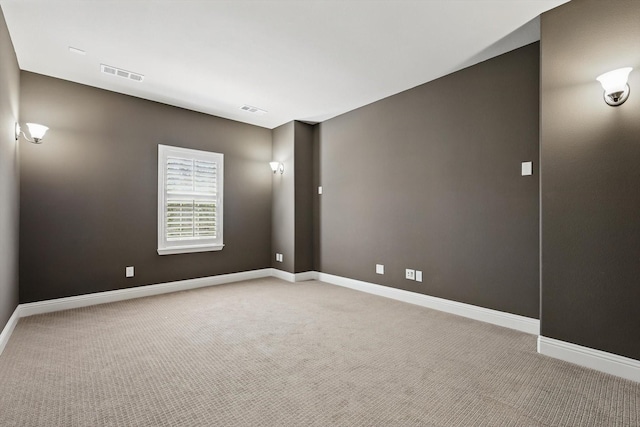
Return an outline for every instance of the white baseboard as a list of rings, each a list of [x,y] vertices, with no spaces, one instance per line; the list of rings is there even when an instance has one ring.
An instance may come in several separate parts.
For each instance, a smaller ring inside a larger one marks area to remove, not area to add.
[[[10,337],[18,322],[20,315],[20,306],[18,305],[11,316],[0,334],[0,356],[8,342]]]
[[[318,280],[328,283],[353,289],[393,299],[429,308],[454,314],[531,334],[539,335],[540,320],[518,315],[476,306],[408,291],[379,285],[371,283],[323,273],[317,273]]]
[[[271,276],[274,277],[291,282],[298,282],[312,280],[316,280],[318,273],[314,271],[310,271],[299,273],[292,273],[277,269],[272,268]]]
[[[19,311],[20,317],[24,317],[70,309],[137,298],[223,284],[272,276],[271,269],[264,269],[235,273],[163,283],[89,294],[30,303],[20,304]]]
[[[271,276],[274,277],[287,281],[291,282],[295,282],[295,274],[281,270],[272,267],[271,272]]]
[[[295,282],[307,281],[312,280],[317,280],[318,276],[318,272],[314,271],[308,271],[306,272],[300,273],[296,273],[295,276]]]
[[[622,356],[546,337],[538,336],[538,353],[589,368],[634,381],[640,382],[640,361]]]
[[[0,355],[18,322],[19,318],[65,310],[89,306],[126,300],[168,293],[242,281],[267,277],[275,277],[292,282],[316,279],[317,273],[312,271],[294,274],[271,268],[257,270],[170,282],[102,292],[23,304],[19,304],[0,334]]]
[[[315,271],[294,274],[273,268],[264,269],[157,284],[37,302],[18,305],[0,334],[0,356],[7,344],[12,333],[21,317],[143,297],[266,277],[274,277],[291,282],[316,280],[446,312],[532,334],[539,335],[540,324],[539,320],[426,295]],[[538,353],[634,381],[640,382],[640,361],[617,355],[545,337],[538,336]]]

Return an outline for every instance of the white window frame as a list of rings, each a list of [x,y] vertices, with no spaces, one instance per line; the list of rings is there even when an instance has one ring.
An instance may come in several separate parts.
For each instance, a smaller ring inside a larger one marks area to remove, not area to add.
[[[157,251],[159,255],[164,255],[199,252],[216,251],[223,249],[223,200],[224,154],[170,146],[159,144],[158,149],[158,247]],[[169,196],[166,188],[167,160],[169,156],[188,159],[209,161],[217,163],[216,221],[216,238],[210,238],[196,237],[192,239],[174,240],[166,240],[166,211],[165,207]]]

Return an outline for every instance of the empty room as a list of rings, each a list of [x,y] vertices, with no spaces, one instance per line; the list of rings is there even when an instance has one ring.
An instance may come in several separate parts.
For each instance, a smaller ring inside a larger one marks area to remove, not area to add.
[[[232,1],[0,0],[0,426],[640,426],[640,3],[636,0],[240,0]]]

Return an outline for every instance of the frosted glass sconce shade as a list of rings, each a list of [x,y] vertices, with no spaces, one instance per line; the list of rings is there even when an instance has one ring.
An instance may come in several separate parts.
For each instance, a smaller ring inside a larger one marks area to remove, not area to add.
[[[274,174],[277,172],[280,172],[280,174],[283,174],[284,170],[284,165],[283,163],[272,161],[274,162],[270,162],[270,166]]]
[[[630,88],[627,83],[629,74],[632,70],[632,67],[625,67],[605,73],[597,77],[597,79],[601,84],[604,90],[604,98],[607,105],[616,106],[620,105],[626,101],[630,92]]]
[[[26,123],[27,126],[29,130],[29,132],[34,140],[35,143],[40,143],[45,134],[48,129],[48,127],[46,126],[34,123]]]
[[[41,144],[44,136],[48,129],[48,127],[46,126],[34,123],[28,123],[26,124],[29,130],[29,134],[31,135],[31,140],[21,129],[19,123],[15,123],[15,134],[16,142],[19,138],[21,133],[27,141],[37,144]]]

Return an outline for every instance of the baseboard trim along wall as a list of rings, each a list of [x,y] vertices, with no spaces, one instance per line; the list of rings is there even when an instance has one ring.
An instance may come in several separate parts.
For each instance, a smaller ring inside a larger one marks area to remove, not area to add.
[[[315,280],[442,311],[532,334],[539,335],[540,324],[539,320],[426,295],[315,271],[310,271],[296,274],[272,268],[271,268],[149,285],[131,288],[22,304],[17,307],[0,334],[0,356],[6,346],[19,318],[106,303],[242,281],[267,277],[274,277],[291,282]],[[546,337],[538,336],[538,353],[634,381],[640,382],[640,361]]]
[[[295,274],[281,270],[273,268],[271,270],[273,272],[271,273],[272,277],[274,277],[291,282],[295,282]]]
[[[20,304],[20,317],[26,317],[34,315],[119,301],[168,293],[217,285],[272,276],[271,269],[265,269],[198,278],[136,287],[69,297],[23,304]]]
[[[277,269],[271,269],[272,271],[271,276],[274,277],[291,282],[298,282],[312,280],[317,280],[318,272],[314,271],[310,271],[299,273],[292,273]]]
[[[1,355],[5,347],[8,342],[11,335],[17,324],[20,317],[20,306],[18,305],[11,316],[0,334],[0,355]]]
[[[318,272],[318,280],[325,282],[397,300],[477,320],[535,335],[539,335],[539,320],[522,316],[440,298],[366,282]]]
[[[275,277],[292,282],[296,282],[315,279],[317,272],[309,272],[294,274],[271,268],[257,270],[169,282],[116,290],[28,303],[18,305],[13,314],[3,329],[0,335],[0,355],[18,322],[19,318],[77,308],[138,298],[186,290],[267,277]]]
[[[319,273],[315,271],[306,271],[308,272],[296,273],[293,281],[297,282],[313,280],[318,280],[318,277]]]
[[[291,282],[298,282],[310,280],[316,280],[410,303],[506,327],[533,334],[539,334],[539,321],[534,319],[425,295],[324,273],[310,271],[296,274],[272,268],[163,283],[56,299],[23,304],[19,305],[1,334],[0,349],[4,348],[19,318],[77,308],[186,290],[266,277],[274,277]]]
[[[640,382],[640,361],[622,356],[554,339],[542,336],[538,336],[538,353],[547,356],[562,360],[609,374],[630,380]]]
[[[95,293],[35,302],[31,303],[19,304],[0,334],[0,356],[4,349],[14,329],[18,322],[19,318],[77,308],[126,300],[211,286],[267,277],[275,277],[292,282],[311,280],[317,276],[316,271],[294,274],[271,268],[263,269],[177,281]]]

